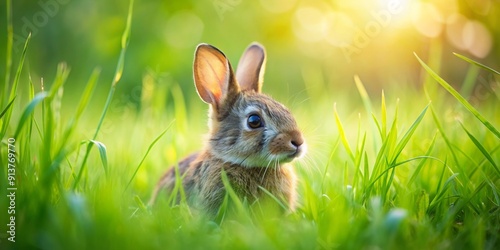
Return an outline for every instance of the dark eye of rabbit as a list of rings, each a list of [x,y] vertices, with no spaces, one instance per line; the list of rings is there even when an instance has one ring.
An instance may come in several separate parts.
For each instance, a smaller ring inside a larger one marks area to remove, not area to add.
[[[255,129],[261,127],[262,127],[262,120],[260,116],[256,114],[252,114],[254,115],[250,115],[247,120],[247,123],[250,128]]]

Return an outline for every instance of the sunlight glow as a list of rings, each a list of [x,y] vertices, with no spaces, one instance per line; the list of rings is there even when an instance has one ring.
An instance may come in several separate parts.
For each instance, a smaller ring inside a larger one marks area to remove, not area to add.
[[[440,35],[443,29],[443,17],[441,11],[432,4],[428,3],[423,3],[415,2],[412,7],[413,11],[412,14],[412,19],[414,27],[423,35],[429,37],[436,37]]]

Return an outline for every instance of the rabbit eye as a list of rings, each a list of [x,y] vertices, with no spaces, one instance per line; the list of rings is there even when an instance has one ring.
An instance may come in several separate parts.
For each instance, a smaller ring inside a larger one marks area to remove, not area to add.
[[[250,115],[247,120],[247,123],[250,128],[255,129],[261,127],[262,127],[262,120],[260,116],[256,114],[252,114],[254,115]]]

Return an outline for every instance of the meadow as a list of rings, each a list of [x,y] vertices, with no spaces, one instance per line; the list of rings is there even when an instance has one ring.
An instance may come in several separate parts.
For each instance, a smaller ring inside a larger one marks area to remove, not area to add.
[[[286,52],[273,52],[271,43],[263,91],[286,105],[294,115],[308,142],[308,153],[294,163],[298,176],[299,207],[292,213],[283,213],[279,208],[283,204],[249,204],[231,194],[231,186],[226,198],[238,209],[228,210],[225,202],[217,219],[210,219],[188,206],[184,199],[178,205],[167,194],[152,207],[146,205],[161,174],[179,160],[202,147],[204,135],[207,131],[207,106],[197,96],[191,76],[193,45],[185,49],[190,56],[177,60],[172,75],[150,68],[136,68],[134,64],[141,60],[134,43],[142,42],[133,34],[141,28],[134,24],[142,3],[132,1],[121,7],[120,33],[110,40],[114,51],[113,62],[82,74],[77,61],[59,62],[46,74],[35,71],[47,65],[29,57],[39,58],[33,32],[25,38],[19,51],[12,20],[11,0],[6,3],[5,79],[2,84],[0,99],[0,163],[0,241],[1,249],[500,249],[500,106],[498,58],[481,60],[462,52],[452,53],[444,42],[430,42],[428,49],[407,53],[417,73],[407,78],[377,77],[356,73],[356,67],[374,67],[376,59],[367,66],[355,59],[346,66],[323,64],[311,59],[290,60],[292,67],[272,65],[287,63]],[[246,40],[228,48],[227,55],[234,64],[247,44]],[[227,19],[234,18],[227,8],[217,9],[216,22],[223,13]],[[129,71],[139,71],[140,81],[127,80]],[[343,71],[349,78],[329,78],[331,72]],[[387,74],[408,74],[393,68]],[[231,5],[231,10],[244,7]],[[331,84],[340,79],[343,84]],[[194,39],[193,44],[204,41]]]

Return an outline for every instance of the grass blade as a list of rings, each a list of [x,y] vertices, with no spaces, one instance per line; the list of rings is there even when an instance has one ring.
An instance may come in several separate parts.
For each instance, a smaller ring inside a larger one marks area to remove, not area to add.
[[[337,125],[340,135],[342,142],[348,154],[353,161],[354,161],[354,156],[352,152],[351,148],[347,140],[347,138],[338,114],[336,107],[336,102],[334,105],[334,113]]]
[[[469,132],[461,122],[459,122],[462,127],[472,141],[476,146],[482,153],[486,158],[492,165],[499,175],[500,175],[500,170],[496,163],[495,162],[492,157],[489,153],[477,139]]]
[[[95,132],[92,140],[96,139],[108,110],[114,95],[115,90],[117,84],[121,78],[123,71],[124,62],[126,49],[127,49],[130,36],[130,30],[133,11],[133,6],[134,0],[130,0],[129,8],[125,30],[122,36],[120,57],[119,57],[115,73],[107,99],[99,121]],[[93,144],[89,144],[88,146],[78,174],[73,186],[73,189],[76,189],[83,173],[91,148]]]
[[[15,96],[8,104],[4,110],[0,113],[0,117],[1,119],[4,115],[9,109],[14,102],[16,98]]]
[[[458,159],[458,158],[454,149],[451,141],[446,134],[444,129],[434,109],[434,107],[431,103],[430,108],[431,108],[431,112],[435,125],[436,125],[439,132],[452,155],[454,161],[461,170],[463,170],[461,163]],[[430,102],[430,98],[426,90],[427,99],[428,98]]]
[[[150,144],[145,154],[136,168],[131,178],[127,184],[125,190],[127,189],[135,177],[140,168],[145,160],[150,151],[153,147],[170,128],[172,126],[173,122],[171,122],[163,132]]]
[[[19,81],[20,76],[22,71],[26,55],[29,42],[31,38],[31,33],[30,33],[27,38],[23,49],[16,73],[13,84],[10,94],[9,99],[12,100],[14,99],[17,93],[17,89]],[[5,114],[5,118],[2,125],[2,129],[0,135],[4,136],[6,132],[9,125],[13,109],[9,109]]]
[[[500,75],[500,72],[489,67],[476,61],[462,55],[457,53],[452,53],[456,56],[469,63],[480,67],[495,74]]]
[[[443,79],[437,74],[426,64],[418,57],[416,53],[414,53],[417,59],[427,72],[444,88],[451,94],[468,110],[485,126],[498,138],[500,139],[500,132],[488,121],[463,97],[450,85]]]
[[[419,164],[410,178],[410,179],[408,182],[407,186],[410,187],[420,172],[425,163],[427,159],[428,158],[424,158]],[[425,153],[425,156],[429,156],[432,151],[434,148],[436,140],[437,135],[437,131],[436,134],[434,136],[430,145]]]
[[[445,193],[453,180],[455,180],[458,175],[458,173],[455,173],[446,180],[441,190],[438,190],[437,194],[431,202],[429,206],[429,209],[431,209],[438,204],[436,203],[439,202],[441,198]]]
[[[391,162],[392,163],[394,163],[410,139],[413,134],[425,115],[429,105],[427,105],[408,130],[407,131],[398,144],[397,144],[394,152],[394,156]]]
[[[37,94],[24,110],[19,122],[15,133],[14,138],[17,138],[21,130],[28,119],[29,117],[32,113],[37,105],[48,97],[48,93],[46,92],[42,92],[38,94]]]
[[[128,12],[126,25],[125,30],[122,36],[121,43],[121,50],[118,62],[113,80],[112,87],[115,87],[121,78],[123,71],[125,57],[126,49],[127,49],[130,38],[131,23],[132,21],[133,8],[134,0],[131,0],[129,4],[129,8]]]
[[[143,213],[147,213],[148,211],[147,207],[143,202],[138,195],[135,195],[134,197],[134,201],[135,201],[138,207]]]
[[[468,98],[469,98],[474,88],[476,79],[477,79],[480,71],[480,68],[474,65],[471,65],[468,70],[466,74],[465,78],[463,82],[459,93]]]
[[[103,166],[106,176],[108,173],[108,166],[107,153],[106,146],[101,142],[93,140],[88,141],[93,144],[98,148],[100,156]]]
[[[355,75],[354,77],[354,81],[361,97],[366,110],[367,110],[368,114],[372,114],[372,110],[371,101],[367,92],[365,88],[358,75]]]
[[[289,209],[287,205],[286,205],[278,198],[266,189],[263,187],[261,186],[257,187],[261,190],[273,200],[282,208],[286,211]]]
[[[237,212],[241,215],[245,215],[247,214],[243,203],[238,196],[232,187],[225,171],[223,169],[221,172],[221,177],[226,193],[231,199],[234,202],[231,204],[234,204]]]
[[[49,95],[49,99],[54,99],[56,95],[60,90],[60,89],[65,83],[69,74],[69,69],[66,64],[67,63],[59,63],[57,69],[56,78],[50,90]]]
[[[81,98],[74,116],[67,125],[65,129],[64,135],[62,139],[61,144],[59,151],[63,149],[62,148],[70,138],[76,128],[80,118],[87,106],[95,89],[96,84],[101,70],[95,69],[92,73],[91,77],[87,83]]]
[[[387,112],[385,100],[385,96],[384,91],[382,91],[381,104],[381,123],[382,129],[381,127],[382,138],[381,136],[383,142],[386,139],[387,135]]]
[[[12,66],[12,56],[13,40],[12,7],[12,1],[10,0],[6,0],[6,14],[7,28],[6,51],[6,58],[5,79],[4,94],[1,95],[0,105],[4,105],[4,98],[7,98],[6,94],[8,93],[8,89],[10,82],[10,77]]]
[[[87,107],[90,100],[97,84],[98,79],[100,74],[100,69],[94,69],[94,70],[91,75],[91,76],[86,85],[86,87],[79,102],[77,110],[75,114],[75,123],[77,123],[81,115],[84,111],[86,107]]]

